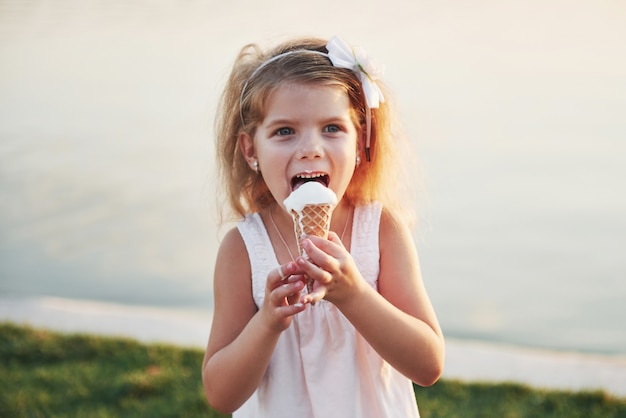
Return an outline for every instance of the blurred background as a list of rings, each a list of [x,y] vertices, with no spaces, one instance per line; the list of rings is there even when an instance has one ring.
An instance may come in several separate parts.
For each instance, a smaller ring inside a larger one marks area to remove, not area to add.
[[[626,354],[626,256],[626,42],[626,5],[621,1],[385,1],[212,1],[0,0],[0,305],[47,295],[67,299],[210,312],[212,305],[212,271],[221,230],[217,225],[213,153],[213,116],[225,78],[240,47],[252,41],[268,46],[293,35],[340,36],[353,45],[363,46],[386,67],[385,82],[395,91],[406,130],[418,149],[421,166],[415,173],[424,186],[419,205],[421,220],[416,236],[425,282],[447,336],[528,346],[614,354]]]

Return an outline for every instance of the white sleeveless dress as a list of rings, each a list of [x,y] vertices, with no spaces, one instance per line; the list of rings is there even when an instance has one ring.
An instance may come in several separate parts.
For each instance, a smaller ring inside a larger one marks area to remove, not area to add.
[[[352,418],[415,418],[419,415],[411,381],[383,360],[332,303],[322,300],[294,317],[291,326],[282,333],[260,386],[241,408],[233,414],[233,418]],[[379,228],[381,209],[379,203],[355,208],[351,246],[351,253],[363,277],[372,287],[376,288],[379,271]],[[265,282],[269,273],[279,265],[264,224],[258,214],[251,214],[237,225],[246,246],[251,264],[253,297],[258,308],[262,305],[265,293]]]

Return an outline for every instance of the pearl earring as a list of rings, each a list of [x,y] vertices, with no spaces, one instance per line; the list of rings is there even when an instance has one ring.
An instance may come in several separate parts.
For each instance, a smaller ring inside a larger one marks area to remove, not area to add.
[[[259,172],[259,165],[258,160],[255,160],[253,163],[253,168],[256,174],[257,173]]]
[[[356,162],[355,163],[357,168],[360,165],[361,161],[360,155],[359,157],[357,154],[356,158]]]

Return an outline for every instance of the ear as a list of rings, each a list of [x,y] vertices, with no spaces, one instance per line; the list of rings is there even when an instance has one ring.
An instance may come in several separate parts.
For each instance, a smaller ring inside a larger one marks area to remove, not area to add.
[[[251,138],[247,133],[243,132],[239,136],[238,141],[240,149],[250,168],[254,170],[254,163],[257,159],[254,144],[253,138]]]

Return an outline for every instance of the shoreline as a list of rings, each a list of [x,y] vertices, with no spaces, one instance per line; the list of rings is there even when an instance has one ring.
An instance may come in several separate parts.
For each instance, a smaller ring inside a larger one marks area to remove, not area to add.
[[[446,360],[443,378],[468,382],[488,382],[492,383],[511,382],[525,384],[537,388],[576,391],[588,391],[601,390],[613,396],[626,397],[626,356],[593,354],[529,348],[497,343],[451,338],[446,340]],[[0,296],[0,320],[66,333],[82,333],[131,338],[144,343],[166,343],[202,349],[206,344],[210,330],[211,316],[209,311],[133,306],[110,303],[47,297],[10,298]]]

